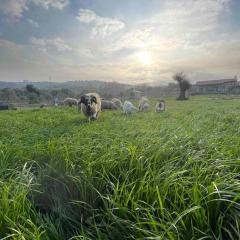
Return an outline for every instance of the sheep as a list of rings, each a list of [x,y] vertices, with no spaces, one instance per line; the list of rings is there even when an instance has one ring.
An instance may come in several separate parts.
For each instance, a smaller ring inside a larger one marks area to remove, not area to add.
[[[101,107],[102,111],[104,109],[110,109],[117,110],[118,108],[116,104],[114,102],[105,100],[101,100]]]
[[[40,108],[44,108],[48,106],[47,104],[42,104],[41,103]]]
[[[100,94],[94,93],[88,93],[84,95],[83,95],[79,101],[78,102],[78,107],[81,108],[83,114],[87,117],[89,121],[92,120],[96,120],[99,118],[101,111],[101,99],[99,95]]]
[[[126,114],[131,114],[135,111],[137,111],[137,108],[130,102],[129,101],[125,101],[123,105],[123,112]]]
[[[150,108],[150,104],[147,102],[145,102],[142,104],[141,105],[140,111],[146,111]]]
[[[165,100],[158,100],[160,101],[156,104],[155,109],[156,112],[162,112],[166,110],[166,105]]]
[[[142,97],[139,102],[139,110],[142,111],[147,111],[149,108],[150,107],[148,98],[144,97]]]
[[[112,100],[113,104],[114,102],[116,106],[121,109],[123,106],[123,105],[120,99],[116,98],[113,98]]]
[[[78,104],[78,100],[74,98],[65,98],[63,102],[64,106],[68,106],[71,107],[75,105],[76,107]]]

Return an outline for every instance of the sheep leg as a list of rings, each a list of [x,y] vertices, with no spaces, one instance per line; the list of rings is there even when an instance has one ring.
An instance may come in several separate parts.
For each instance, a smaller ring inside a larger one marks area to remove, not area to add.
[[[98,119],[99,115],[99,110],[96,114],[96,119]]]

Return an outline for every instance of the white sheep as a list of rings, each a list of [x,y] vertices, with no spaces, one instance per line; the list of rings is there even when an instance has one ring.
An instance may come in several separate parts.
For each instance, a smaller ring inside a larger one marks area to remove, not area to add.
[[[63,101],[64,106],[69,106],[70,107],[79,105],[78,104],[78,100],[74,98],[65,98]]]
[[[97,120],[100,115],[101,111],[101,99],[99,95],[100,94],[94,93],[86,93],[88,94],[84,94],[78,102],[78,106],[81,107],[82,113],[87,117],[89,121],[92,120]]]
[[[144,97],[142,97],[139,102],[139,110],[142,111],[147,111],[148,110],[150,106],[148,98]]]
[[[136,111],[137,111],[137,109],[131,102],[127,101],[125,101],[123,105],[123,112],[126,114],[131,114]]]
[[[150,104],[148,102],[144,102],[141,106],[140,110],[143,111],[145,111],[149,110],[150,106]]]
[[[113,104],[114,102],[116,106],[121,109],[123,106],[123,105],[120,99],[116,98],[113,98],[112,100]]]

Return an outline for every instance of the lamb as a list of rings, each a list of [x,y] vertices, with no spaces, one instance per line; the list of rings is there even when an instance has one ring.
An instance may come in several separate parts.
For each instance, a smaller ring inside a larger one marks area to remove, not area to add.
[[[158,100],[160,101],[156,104],[155,109],[156,112],[162,112],[166,110],[166,105],[165,100]]]
[[[70,107],[79,105],[78,104],[78,100],[74,98],[65,98],[63,102],[64,106],[69,106]]]
[[[139,102],[139,110],[142,111],[147,111],[149,108],[150,107],[148,98],[144,97],[142,97]]]
[[[101,107],[102,111],[104,109],[111,109],[115,110],[119,108],[117,106],[114,102],[106,100],[102,100],[101,103]]]
[[[120,99],[117,98],[113,98],[112,100],[113,104],[114,102],[116,106],[120,109],[124,106],[123,105]]]
[[[123,105],[123,112],[126,114],[131,114],[136,111],[137,111],[137,109],[131,102],[127,101],[125,101]]]
[[[101,99],[99,95],[100,94],[94,93],[88,93],[84,95],[83,95],[79,101],[78,102],[78,107],[81,108],[83,114],[87,117],[89,121],[92,120],[96,120],[99,118],[101,111]]]

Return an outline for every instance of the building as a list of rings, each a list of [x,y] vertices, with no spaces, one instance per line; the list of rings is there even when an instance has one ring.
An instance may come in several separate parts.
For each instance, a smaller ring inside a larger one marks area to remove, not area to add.
[[[219,94],[234,93],[238,92],[235,90],[239,88],[239,83],[236,75],[234,78],[230,79],[222,79],[216,80],[200,81],[196,82],[196,83],[192,88],[192,93],[195,94]]]

